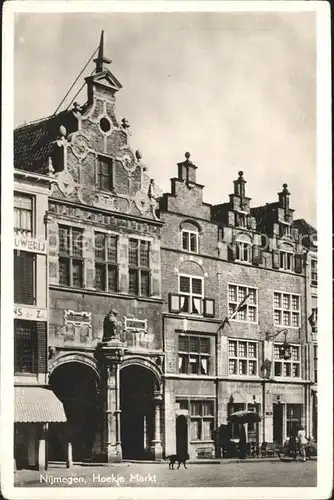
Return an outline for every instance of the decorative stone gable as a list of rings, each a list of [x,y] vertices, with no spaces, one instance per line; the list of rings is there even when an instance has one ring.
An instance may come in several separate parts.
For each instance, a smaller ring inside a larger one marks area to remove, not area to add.
[[[49,173],[54,179],[52,191],[52,198],[63,199],[104,209],[128,214],[137,217],[158,219],[157,210],[158,206],[157,199],[162,193],[148,177],[146,173],[147,168],[143,162],[139,151],[134,152],[129,143],[130,125],[126,119],[118,120],[115,113],[115,93],[123,87],[115,76],[104,66],[112,62],[103,56],[103,37],[102,35],[98,58],[96,58],[96,72],[86,79],[88,96],[87,102],[83,107],[75,103],[72,112],[77,124],[75,130],[68,131],[64,125],[59,126],[58,137],[54,144],[54,151],[52,158],[58,158],[57,167],[51,163]]]
[[[171,194],[164,194],[163,198],[160,201],[161,210],[179,213],[193,217],[198,217],[204,219],[210,220],[210,205],[203,202],[203,190],[204,186],[197,183],[196,180],[196,171],[198,167],[191,162],[190,157],[190,153],[186,152],[185,155],[186,159],[184,162],[178,163],[178,178],[171,178]]]

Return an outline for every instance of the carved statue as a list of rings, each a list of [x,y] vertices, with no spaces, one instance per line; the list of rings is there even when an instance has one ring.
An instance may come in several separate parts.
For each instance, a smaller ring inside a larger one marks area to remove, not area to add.
[[[102,342],[107,342],[112,339],[115,338],[119,338],[120,336],[120,323],[117,319],[118,312],[114,310],[111,310],[107,315],[104,320],[103,327],[103,335]]]

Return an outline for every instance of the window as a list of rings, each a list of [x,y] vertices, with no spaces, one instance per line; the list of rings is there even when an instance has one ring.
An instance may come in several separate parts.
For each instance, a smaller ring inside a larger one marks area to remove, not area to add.
[[[189,411],[190,419],[190,441],[212,441],[212,435],[214,428],[214,400],[188,400],[186,399],[177,401],[180,409],[187,410]]]
[[[113,163],[112,159],[99,157],[97,166],[98,180],[98,188],[103,191],[111,191],[114,189],[113,168]]]
[[[181,234],[182,240],[182,249],[186,251],[194,253],[198,253],[198,236],[199,238],[198,231],[196,231],[182,230]]]
[[[236,226],[241,227],[246,227],[246,216],[245,214],[237,213],[235,215]]]
[[[258,309],[257,291],[255,288],[251,288],[243,286],[228,284],[228,315],[231,316],[234,312],[242,300],[249,294],[250,294],[246,302],[233,318],[233,320],[249,322],[253,323],[257,323],[257,307]]]
[[[292,238],[291,237],[291,227],[290,225],[280,224],[280,237]]]
[[[228,355],[229,369],[229,375],[239,375],[256,376],[258,371],[258,365],[257,361],[258,357],[258,347],[256,342],[252,342],[235,340],[229,340],[229,351]]]
[[[314,362],[314,382],[317,383],[318,383],[318,346],[316,345],[315,344],[313,348]]]
[[[108,235],[104,233],[95,233],[95,285],[96,289],[112,292],[117,292],[117,275],[118,277],[117,268],[117,237],[113,235]]]
[[[35,322],[29,321],[14,320],[14,374],[25,373],[37,373],[37,340],[36,327]]]
[[[22,234],[26,236],[32,236],[33,230],[33,197],[22,193],[14,193],[14,229],[15,233]]]
[[[297,436],[298,428],[301,424],[302,410],[302,405],[300,404],[287,404],[286,407],[286,424],[287,436],[292,436],[296,437]]]
[[[179,373],[203,375],[209,375],[210,351],[210,338],[208,337],[191,336],[185,335],[179,335],[179,353],[178,357],[179,363]]]
[[[28,252],[14,250],[14,303],[20,304],[35,305],[35,268],[36,258],[35,254]]]
[[[317,269],[317,260],[315,259],[311,259],[311,284],[313,285],[317,285],[318,278],[316,277],[318,276]]]
[[[293,270],[293,253],[289,252],[285,252],[281,251],[279,254],[280,259],[279,268],[285,270]]]
[[[129,244],[129,294],[148,297],[150,293],[150,285],[149,252],[149,242],[144,240],[130,239]]]
[[[202,314],[202,307],[204,290],[203,289],[203,278],[199,277],[194,277],[182,275],[179,275],[179,289],[181,300],[180,306],[181,306],[180,312],[192,314]]]
[[[83,231],[81,230],[66,226],[59,226],[59,284],[69,286],[81,288],[83,285],[83,273],[84,265],[82,254],[82,241]]]
[[[252,247],[250,243],[242,242],[238,242],[237,240],[236,245],[236,260],[238,260],[244,262],[252,262]]]
[[[291,357],[287,360],[281,358],[280,349],[283,344],[274,344],[274,374],[276,377],[280,377],[301,378],[301,350],[300,346],[292,345],[290,349]]]
[[[300,326],[300,296],[287,293],[278,292],[274,292],[274,326],[287,326],[297,328]]]

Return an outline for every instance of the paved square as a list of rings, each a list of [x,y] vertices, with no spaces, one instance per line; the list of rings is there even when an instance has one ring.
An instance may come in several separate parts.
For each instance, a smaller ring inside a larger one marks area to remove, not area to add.
[[[98,467],[74,467],[70,470],[63,468],[53,468],[42,474],[36,471],[19,471],[16,475],[16,486],[71,487],[119,487],[123,486],[146,487],[278,487],[315,487],[317,480],[317,461],[283,463],[277,460],[263,462],[239,462],[215,464],[189,464],[188,469],[168,470],[168,463],[151,464],[137,463],[128,464],[124,463],[117,465]]]

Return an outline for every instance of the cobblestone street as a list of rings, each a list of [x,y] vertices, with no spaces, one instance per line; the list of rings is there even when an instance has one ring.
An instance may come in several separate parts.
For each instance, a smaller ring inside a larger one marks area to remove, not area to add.
[[[187,469],[169,470],[167,462],[158,464],[132,463],[124,463],[111,466],[88,467],[76,466],[71,469],[59,468],[51,468],[42,475],[36,471],[20,471],[16,473],[16,486],[72,487],[103,487],[107,486],[162,487],[295,487],[316,487],[316,475],[317,465],[316,461],[285,463],[275,460],[264,462],[235,462],[215,464],[189,464]]]

